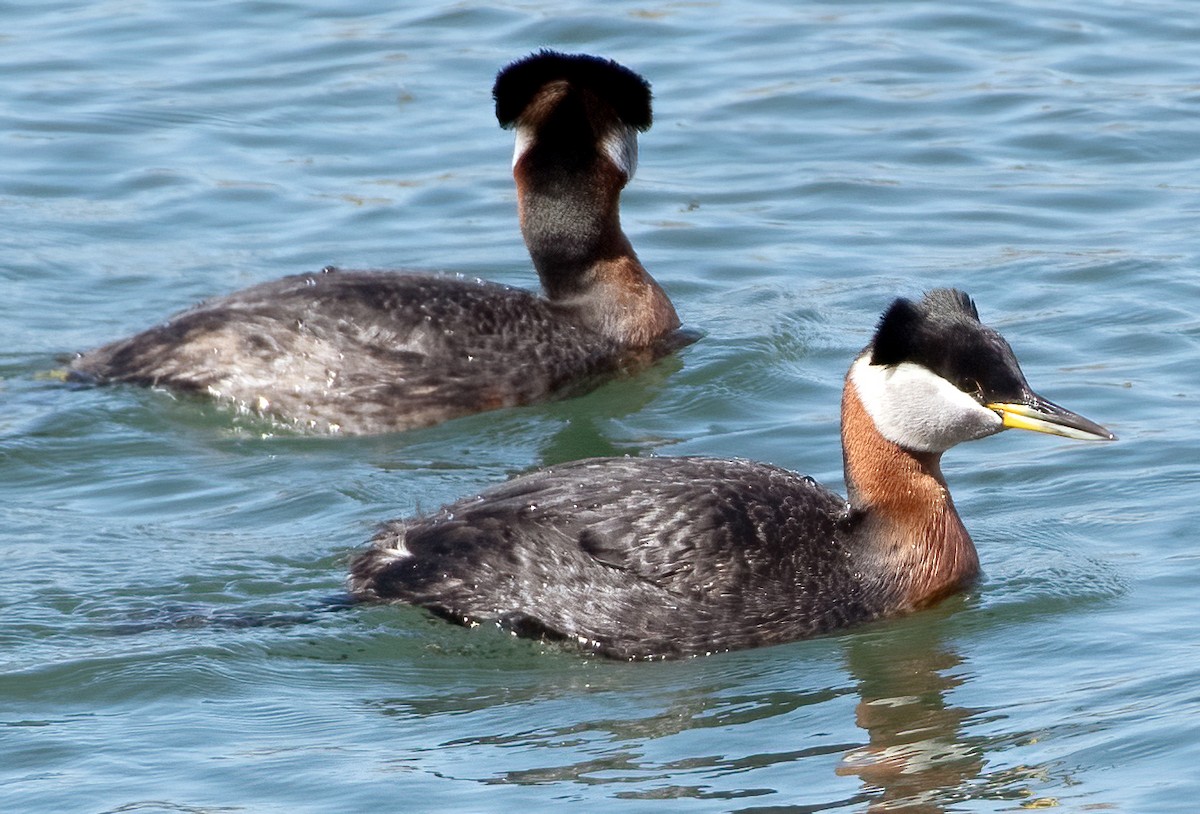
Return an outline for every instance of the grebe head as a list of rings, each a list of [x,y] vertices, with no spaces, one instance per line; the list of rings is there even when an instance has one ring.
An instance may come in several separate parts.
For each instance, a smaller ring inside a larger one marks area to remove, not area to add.
[[[570,173],[589,171],[597,158],[607,159],[623,176],[621,187],[633,177],[637,162],[637,132],[647,130],[652,122],[650,86],[641,76],[613,61],[589,55],[566,55],[547,49],[508,65],[498,75],[493,90],[497,118],[502,127],[517,130],[513,161],[514,171],[525,157],[540,172],[564,171]]]
[[[570,299],[588,291],[595,281],[598,266],[613,258],[626,258],[644,272],[619,224],[619,194],[634,174],[637,162],[637,132],[651,126],[650,87],[639,75],[610,60],[588,55],[567,55],[544,50],[509,65],[499,73],[493,90],[497,117],[503,127],[516,129],[513,169],[522,234],[547,295],[554,300]]]
[[[938,454],[961,442],[985,437],[1013,427],[1083,440],[1115,440],[1115,436],[1105,428],[1038,395],[1028,385],[1010,346],[999,333],[981,323],[974,303],[964,292],[948,289],[931,290],[920,302],[898,298],[883,315],[871,342],[852,366],[849,379],[869,416],[883,437],[909,451]]]
[[[547,298],[561,308],[570,309],[579,323],[621,343],[644,347],[675,331],[681,323],[667,295],[642,266],[620,225],[619,195],[634,173],[637,162],[637,132],[648,129],[652,122],[650,86],[641,76],[610,60],[588,55],[570,55],[544,50],[510,64],[498,74],[493,91],[500,125],[517,130],[513,164],[521,231]]]

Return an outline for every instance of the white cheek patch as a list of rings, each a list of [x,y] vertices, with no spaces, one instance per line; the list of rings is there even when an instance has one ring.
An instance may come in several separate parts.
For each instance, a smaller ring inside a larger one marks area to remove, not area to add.
[[[625,174],[627,182],[633,178],[636,171],[638,159],[638,141],[636,129],[622,124],[617,124],[607,133],[598,146],[600,152]],[[529,126],[516,126],[515,131],[515,140],[512,164],[514,171],[522,156],[529,151],[537,140],[537,129]]]
[[[850,378],[863,405],[881,434],[890,441],[910,450],[924,452],[942,452],[959,443],[991,435],[1003,429],[1002,418],[941,377],[921,366],[911,363],[902,363],[893,367],[871,365],[868,356],[861,356],[851,367]]]
[[[617,168],[625,173],[627,182],[633,178],[636,171],[638,159],[638,146],[637,131],[628,125],[617,124],[606,134],[600,145],[601,152],[609,158]]]
[[[636,171],[638,160],[638,141],[636,129],[618,123],[607,133],[598,146],[600,153],[606,157],[620,170],[625,173],[627,182],[633,178]],[[512,164],[514,170],[522,157],[533,147],[537,139],[537,129],[529,126],[516,126],[515,131],[515,140]]]

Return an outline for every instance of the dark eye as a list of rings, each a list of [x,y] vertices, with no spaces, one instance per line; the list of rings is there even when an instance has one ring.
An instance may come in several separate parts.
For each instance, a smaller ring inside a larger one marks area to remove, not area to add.
[[[978,379],[971,379],[967,387],[962,388],[965,393],[972,396],[975,400],[981,404],[985,403],[986,400],[984,388]]]

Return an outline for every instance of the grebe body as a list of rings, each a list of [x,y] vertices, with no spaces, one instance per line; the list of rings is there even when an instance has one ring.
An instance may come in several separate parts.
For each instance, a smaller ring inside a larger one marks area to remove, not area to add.
[[[636,371],[697,338],[684,330],[668,297],[641,265],[619,222],[619,195],[636,168],[637,132],[651,126],[650,87],[640,76],[613,62],[595,57],[543,51],[511,64],[497,76],[494,92],[499,123],[516,131],[513,171],[517,187],[521,229],[545,295],[453,275],[402,272],[325,270],[269,282],[199,304],[156,327],[80,355],[70,366],[71,379],[96,383],[123,382],[207,395],[302,430],[356,434],[403,430],[477,412],[577,394],[618,373]]]
[[[791,641],[930,606],[971,584],[979,573],[978,553],[951,500],[939,464],[942,453],[956,444],[1016,427],[1084,439],[1113,440],[1109,431],[1042,398],[1029,388],[1010,348],[1000,335],[980,323],[974,304],[961,292],[938,289],[919,302],[898,299],[884,314],[872,341],[850,368],[843,391],[842,434],[848,500],[797,474],[765,463],[684,457],[594,459],[557,466],[519,478],[445,507],[431,516],[390,522],[352,565],[348,587],[358,600],[409,602],[466,625],[492,621],[519,634],[572,641],[591,651],[619,659],[673,658]]]

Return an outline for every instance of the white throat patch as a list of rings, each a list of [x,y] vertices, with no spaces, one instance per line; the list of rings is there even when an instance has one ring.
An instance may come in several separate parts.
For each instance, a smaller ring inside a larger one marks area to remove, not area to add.
[[[912,451],[940,453],[959,443],[991,435],[1003,429],[1003,422],[998,414],[981,405],[973,398],[923,366],[907,362],[892,366],[872,365],[867,354],[854,361],[849,376],[864,407],[880,433],[890,441]]]

